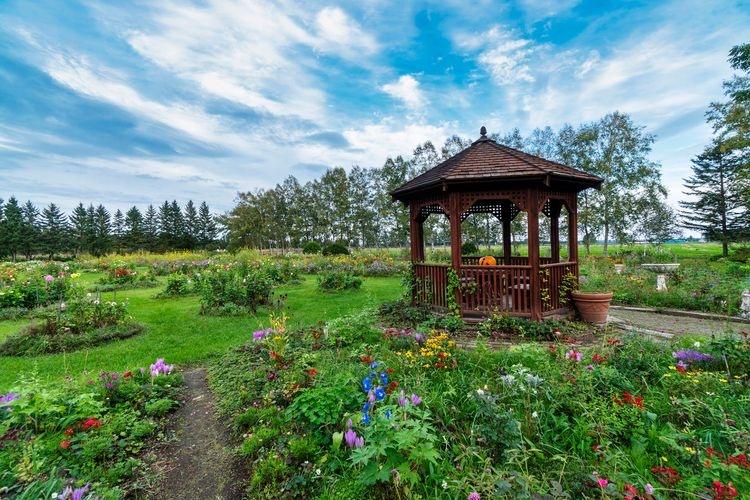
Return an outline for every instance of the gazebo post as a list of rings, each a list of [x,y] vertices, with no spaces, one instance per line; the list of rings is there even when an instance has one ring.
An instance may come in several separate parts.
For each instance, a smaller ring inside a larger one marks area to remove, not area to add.
[[[551,255],[551,259],[552,263],[560,263],[560,245],[559,222],[562,204],[559,200],[550,200],[550,233]]]
[[[503,201],[501,205],[503,242],[503,263],[510,266],[512,249],[511,244],[511,225],[512,221],[511,212],[511,201]]]
[[[574,193],[571,197],[568,208],[568,241],[569,249],[568,253],[569,255],[568,260],[571,262],[578,262],[578,247],[577,224],[577,197]],[[577,264],[575,269],[578,269]],[[576,270],[576,276],[578,273]]]
[[[461,215],[460,196],[458,192],[451,192],[449,195],[449,211],[451,238],[451,261],[453,269],[460,278],[461,274],[461,265],[462,261],[461,248],[462,244],[461,227]],[[455,295],[456,303],[461,304],[460,293],[460,289],[455,289]]]
[[[423,222],[424,220],[417,208],[415,208],[415,204],[411,203],[410,206],[410,228],[411,250],[411,263],[424,262],[424,239]]]
[[[531,268],[529,281],[531,306],[531,320],[542,320],[541,300],[540,293],[539,240],[539,226],[538,189],[530,189],[527,191],[528,247],[528,261]]]

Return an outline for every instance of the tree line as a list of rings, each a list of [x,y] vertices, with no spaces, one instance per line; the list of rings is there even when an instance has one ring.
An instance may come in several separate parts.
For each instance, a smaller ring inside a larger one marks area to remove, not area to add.
[[[298,247],[308,241],[328,242],[340,241],[348,245],[369,247],[409,245],[408,209],[391,200],[389,192],[403,183],[453,156],[471,144],[469,139],[451,136],[439,148],[429,141],[417,146],[409,157],[402,155],[387,158],[382,167],[366,168],[355,166],[348,172],[340,167],[330,168],[318,178],[303,184],[292,175],[272,189],[239,193],[237,205],[221,219],[228,231],[229,247],[283,248]],[[602,176],[606,179],[601,190],[583,192],[579,202],[580,233],[587,246],[601,237],[625,243],[640,237],[662,242],[675,234],[674,212],[666,203],[666,190],[661,183],[660,166],[648,158],[654,138],[625,114],[613,112],[596,121],[575,126],[566,125],[556,132],[549,127],[534,130],[524,138],[517,128],[505,134],[491,134],[491,138],[502,144]],[[501,223],[489,214],[473,214],[462,224],[463,240],[484,244],[501,243]],[[430,216],[425,224],[425,241],[429,244],[445,244],[449,242],[449,224],[446,217]],[[525,225],[520,214],[513,226],[513,238],[517,240],[525,236]]]
[[[692,160],[692,175],[684,181],[685,193],[691,196],[692,200],[680,202],[683,227],[703,233],[706,239],[722,242],[724,256],[728,255],[729,243],[747,240],[750,235],[750,221],[748,217],[750,204],[750,44],[744,44],[733,47],[730,51],[728,59],[731,67],[739,73],[722,84],[727,101],[710,103],[706,117],[713,130],[713,137],[702,153]]]
[[[81,202],[68,216],[53,202],[40,211],[30,200],[22,204],[12,195],[6,203],[0,198],[0,258],[10,258],[15,261],[20,255],[28,259],[41,255],[51,259],[56,256],[86,253],[98,256],[113,252],[160,251],[183,249],[208,249],[220,246],[220,227],[205,201],[197,207],[190,199],[183,208],[175,201],[165,201],[158,209],[151,205],[142,213],[135,205],[124,213],[118,209],[112,215],[102,204],[85,206]]]

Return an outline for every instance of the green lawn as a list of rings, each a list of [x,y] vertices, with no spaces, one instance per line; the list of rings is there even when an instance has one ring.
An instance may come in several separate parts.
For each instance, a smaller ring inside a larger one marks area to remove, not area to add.
[[[117,299],[130,299],[129,313],[148,327],[146,333],[124,340],[79,352],[32,357],[0,357],[0,393],[12,386],[19,376],[36,371],[43,380],[59,379],[67,375],[78,377],[84,370],[93,375],[103,370],[120,371],[137,367],[146,367],[158,357],[166,358],[168,363],[187,364],[198,363],[251,339],[252,332],[267,325],[268,311],[262,310],[254,316],[220,317],[198,315],[199,299],[195,297],[168,299],[153,299],[160,287],[118,292]],[[302,284],[279,287],[276,292],[288,295],[286,308],[291,326],[304,325],[330,319],[396,298],[402,293],[400,278],[366,278],[360,290],[333,294],[319,292],[315,285],[315,277],[307,276]],[[19,330],[29,321],[0,321],[0,339]],[[104,293],[102,300],[112,300],[113,293]]]

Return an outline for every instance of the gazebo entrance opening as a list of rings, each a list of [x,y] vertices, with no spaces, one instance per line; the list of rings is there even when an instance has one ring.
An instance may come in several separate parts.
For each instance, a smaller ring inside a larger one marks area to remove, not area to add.
[[[587,187],[598,187],[603,180],[595,176],[500,145],[487,138],[483,127],[482,137],[461,153],[408,182],[393,192],[392,196],[408,205],[410,212],[411,255],[416,280],[414,300],[431,304],[439,308],[449,308],[453,298],[463,317],[481,316],[495,312],[538,319],[567,312],[569,308],[563,285],[567,275],[578,277],[576,194]],[[494,263],[479,262],[479,256],[461,256],[462,237],[461,224],[469,216],[480,213],[495,216],[502,226],[502,254],[494,256]],[[451,250],[451,266],[425,263],[424,223],[430,215],[448,217],[450,224]],[[527,256],[513,255],[510,225],[521,213],[526,215]],[[549,254],[543,258],[540,253],[540,221],[548,223],[548,231],[542,231],[542,235],[548,235]],[[562,239],[560,219],[564,213],[566,222]],[[561,252],[561,240],[567,243],[567,252]],[[456,275],[451,285],[451,268]]]

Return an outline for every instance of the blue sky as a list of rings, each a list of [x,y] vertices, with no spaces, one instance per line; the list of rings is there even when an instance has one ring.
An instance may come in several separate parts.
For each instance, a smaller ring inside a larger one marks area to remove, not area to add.
[[[273,187],[291,173],[303,182],[319,176],[326,167],[381,166],[388,155],[409,154],[416,145],[430,139],[438,146],[450,134],[476,139],[481,125],[501,134],[517,126],[525,135],[534,128],[595,120],[614,110],[630,113],[635,122],[658,136],[651,158],[660,162],[672,203],[681,198],[681,179],[689,174],[690,160],[711,138],[703,115],[710,101],[722,99],[721,82],[732,74],[725,58],[731,46],[750,41],[750,1],[635,1],[519,0],[511,2],[441,0],[433,2],[390,1],[318,2],[231,0],[115,2],[0,0],[0,198],[11,195],[43,205],[54,202],[68,211],[81,200],[123,209],[174,199],[206,200],[215,212],[231,209],[237,191]]]

